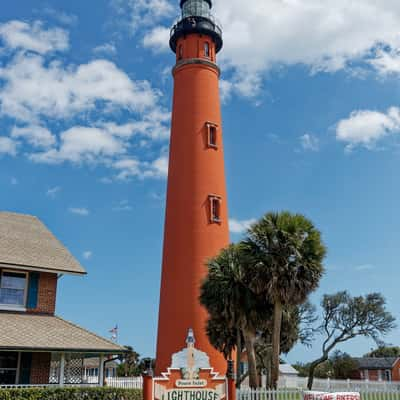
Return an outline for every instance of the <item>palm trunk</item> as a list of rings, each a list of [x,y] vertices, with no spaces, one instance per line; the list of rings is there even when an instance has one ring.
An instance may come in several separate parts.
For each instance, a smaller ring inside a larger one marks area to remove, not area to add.
[[[258,388],[258,380],[256,362],[256,358],[254,346],[255,340],[255,333],[247,330],[242,333],[244,333],[244,337],[247,356],[248,361],[249,379],[249,386],[252,388]]]
[[[266,388],[270,388],[272,386],[271,383],[271,379],[272,361],[272,355],[271,351],[268,351],[266,357],[265,366],[266,364]]]
[[[276,389],[278,384],[279,374],[280,349],[280,340],[282,317],[282,305],[280,301],[275,301],[274,308],[274,318],[272,340],[272,360],[271,383],[272,389]]]
[[[242,343],[241,333],[240,329],[237,329],[236,352],[236,388],[240,389],[241,383],[241,367],[240,369],[241,363]]]

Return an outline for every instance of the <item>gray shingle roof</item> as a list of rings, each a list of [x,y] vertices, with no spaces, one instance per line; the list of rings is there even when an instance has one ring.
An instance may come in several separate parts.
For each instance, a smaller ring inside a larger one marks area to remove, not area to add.
[[[123,353],[126,349],[116,344],[63,319],[56,316],[28,314],[24,313],[18,313],[0,312],[0,350],[24,350],[47,351],[69,351],[90,353],[91,352],[110,353],[114,354]]]
[[[357,363],[359,368],[362,369],[391,369],[397,359],[397,357],[389,357],[383,358],[379,357],[365,357],[361,358],[354,358]]]
[[[50,270],[59,273],[72,273],[85,274],[86,272],[80,264],[71,254],[54,236],[39,219],[33,216],[6,212],[0,212],[0,264],[4,264],[16,266],[22,269],[26,267],[34,269]]]
[[[294,367],[289,364],[280,364],[279,367],[279,372],[280,374],[284,374],[299,375],[299,373]]]

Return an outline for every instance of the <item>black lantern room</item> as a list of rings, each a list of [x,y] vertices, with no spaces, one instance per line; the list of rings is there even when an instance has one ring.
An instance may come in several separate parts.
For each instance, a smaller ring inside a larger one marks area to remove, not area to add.
[[[217,53],[221,50],[223,44],[222,37],[222,31],[216,22],[214,17],[211,12],[212,4],[212,0],[181,0],[180,5],[182,12],[181,18],[177,24],[171,29],[170,45],[171,49],[176,53],[177,42],[180,37],[195,33],[207,35],[211,37],[215,44]]]

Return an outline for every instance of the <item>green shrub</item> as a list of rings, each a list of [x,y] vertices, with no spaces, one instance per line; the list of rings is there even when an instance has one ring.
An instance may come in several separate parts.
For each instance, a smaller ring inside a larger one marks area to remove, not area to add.
[[[142,391],[138,389],[121,389],[105,387],[87,388],[32,388],[0,389],[0,400],[142,400]]]

